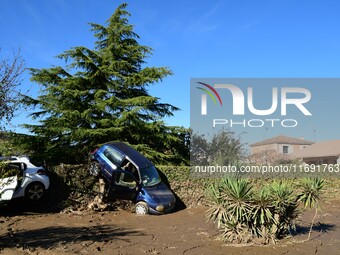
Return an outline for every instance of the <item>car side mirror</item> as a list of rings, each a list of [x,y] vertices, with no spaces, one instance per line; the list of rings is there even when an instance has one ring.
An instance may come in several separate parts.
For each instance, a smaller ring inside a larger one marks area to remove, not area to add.
[[[25,163],[21,163],[21,168],[24,172],[27,168],[27,165]]]

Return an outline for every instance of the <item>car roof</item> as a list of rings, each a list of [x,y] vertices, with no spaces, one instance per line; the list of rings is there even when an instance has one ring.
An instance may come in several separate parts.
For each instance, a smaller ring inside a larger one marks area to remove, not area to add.
[[[0,159],[0,161],[9,161],[24,162],[29,162],[29,158],[26,156],[1,156]]]
[[[145,157],[136,150],[128,145],[122,142],[109,142],[111,143],[107,143],[106,145],[114,148],[119,151],[135,163],[140,169],[153,165],[151,161]]]
[[[17,158],[12,156],[10,157],[5,157],[1,156],[0,159],[0,161],[6,161],[11,160],[9,161],[17,160]]]

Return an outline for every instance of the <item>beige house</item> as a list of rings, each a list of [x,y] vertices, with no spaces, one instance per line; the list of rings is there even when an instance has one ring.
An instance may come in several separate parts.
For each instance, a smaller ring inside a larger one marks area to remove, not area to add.
[[[340,164],[340,140],[334,140],[330,141],[325,141],[316,143],[305,149],[298,152],[295,156],[302,159],[306,164]]]
[[[250,162],[259,164],[268,163],[275,163],[279,161],[285,161],[290,160],[296,158],[295,154],[308,147],[315,143],[314,142],[305,140],[302,138],[297,138],[280,135],[275,137],[258,142],[250,145],[251,151]]]

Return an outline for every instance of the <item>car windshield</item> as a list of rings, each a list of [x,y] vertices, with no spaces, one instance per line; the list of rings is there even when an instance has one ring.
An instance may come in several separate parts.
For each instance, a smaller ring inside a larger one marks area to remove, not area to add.
[[[155,167],[154,166],[150,166],[142,169],[140,169],[140,172],[142,180],[143,185],[147,187],[153,186],[158,184],[162,181],[161,180],[157,171]]]

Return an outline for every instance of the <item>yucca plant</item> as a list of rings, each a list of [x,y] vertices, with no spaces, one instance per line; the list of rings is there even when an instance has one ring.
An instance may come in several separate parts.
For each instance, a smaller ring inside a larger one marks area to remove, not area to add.
[[[247,243],[252,240],[252,233],[251,233],[246,225],[231,219],[223,225],[223,231],[221,236],[221,240],[224,242],[241,243]]]
[[[249,232],[248,227],[251,216],[252,207],[251,209],[252,193],[252,185],[247,180],[229,176],[224,178],[219,182],[208,187],[207,191],[207,195],[212,203],[211,207],[207,212],[208,221],[209,220],[218,225],[216,226],[224,228],[224,234],[222,235],[222,239],[227,240],[241,240],[244,232]],[[244,229],[241,232],[240,229]]]
[[[275,222],[271,230],[271,231],[275,236],[277,238],[281,238],[288,231],[295,228],[295,224],[294,219],[296,219],[298,215],[298,204],[296,201],[296,196],[294,193],[294,189],[292,181],[286,180],[276,180],[271,183],[269,187],[272,204],[274,208],[274,218]]]
[[[320,199],[321,191],[323,189],[324,185],[324,180],[323,180],[319,178],[303,178],[305,179],[301,179],[298,185],[301,189],[301,190],[298,195],[298,201],[302,203],[303,204],[305,208],[314,208],[318,207]]]
[[[226,206],[226,201],[224,201],[222,197],[219,188],[219,184],[215,183],[207,187],[206,192],[207,196],[211,203],[211,207],[207,210],[206,214],[209,221],[213,222],[214,224],[216,223],[218,228],[220,228],[224,223],[228,221],[228,217],[225,206]]]
[[[299,186],[301,190],[298,195],[297,197],[297,201],[301,203],[305,207],[303,208],[315,209],[315,213],[313,218],[311,224],[307,240],[311,239],[310,238],[315,219],[317,217],[321,192],[324,186],[324,180],[323,180],[319,178],[303,178],[305,179],[301,179],[298,185]]]
[[[251,226],[252,233],[259,237],[260,236],[264,238],[265,242],[268,242],[271,236],[269,231],[275,223],[274,212],[274,207],[270,198],[270,192],[268,187],[263,186],[259,192],[255,193],[253,205],[252,207]]]
[[[291,232],[290,230],[295,228],[295,220],[299,214],[298,206],[302,203],[305,208],[315,208],[316,212],[312,222],[311,231],[317,213],[321,190],[325,183],[319,179],[304,179],[296,186],[292,180],[275,180],[270,182],[266,185],[255,185],[256,181],[237,177],[231,177],[229,176],[209,186],[207,190],[207,196],[211,203],[211,207],[207,212],[207,218],[223,230],[221,239],[226,242],[247,242],[256,237],[261,237],[266,244],[270,239],[275,243],[276,239],[280,239]],[[310,232],[308,238],[310,238]]]
[[[233,177],[222,178],[219,189],[222,197],[227,204],[227,212],[230,218],[235,220],[239,222],[248,222],[250,216],[251,208],[251,204],[253,197],[253,189],[252,191],[253,185],[246,179],[244,179]]]

